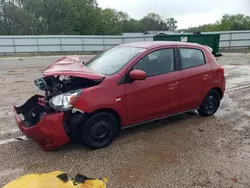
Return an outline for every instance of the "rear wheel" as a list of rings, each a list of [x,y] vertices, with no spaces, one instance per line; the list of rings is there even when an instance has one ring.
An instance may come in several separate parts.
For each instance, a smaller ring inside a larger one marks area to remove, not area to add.
[[[202,103],[200,107],[200,109],[198,109],[199,114],[203,116],[209,116],[214,115],[217,111],[220,105],[220,95],[216,90],[213,90],[209,91]]]
[[[100,112],[102,113],[95,114],[88,119],[84,124],[81,130],[80,138],[83,145],[84,145],[89,148],[94,149],[98,149],[103,148],[107,146],[112,143],[118,132],[119,128],[119,124],[116,119],[112,114],[104,112]]]

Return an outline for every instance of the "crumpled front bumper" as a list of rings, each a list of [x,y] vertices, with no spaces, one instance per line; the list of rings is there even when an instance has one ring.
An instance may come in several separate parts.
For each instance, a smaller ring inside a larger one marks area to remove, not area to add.
[[[25,127],[23,121],[19,115],[17,113],[14,105],[13,104],[14,117],[17,124],[19,128],[23,134],[32,139],[36,141],[45,151],[57,149],[65,144],[69,141],[69,137],[67,135],[64,128],[64,124],[63,117],[64,113],[58,113],[47,115],[46,115],[35,125],[31,127]]]

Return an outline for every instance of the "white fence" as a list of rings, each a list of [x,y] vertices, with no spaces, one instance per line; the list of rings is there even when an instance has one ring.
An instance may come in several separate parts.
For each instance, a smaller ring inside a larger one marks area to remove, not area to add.
[[[120,36],[70,36],[58,35],[60,36],[54,35],[56,36],[0,36],[0,53],[32,53],[55,52],[96,52],[105,50],[112,47],[120,44],[141,41],[151,41],[153,40],[152,36],[134,37],[130,37],[128,38]]]
[[[113,36],[81,36],[49,35],[44,36],[38,35],[36,36],[0,36],[0,54],[17,53],[37,53],[60,52],[95,52],[102,51],[117,45],[125,43],[143,41],[153,41],[153,36],[146,35],[133,37]],[[221,32],[220,47],[224,49],[246,48],[250,48],[250,31],[238,31],[236,32]]]
[[[219,45],[221,49],[235,49],[246,48],[250,48],[250,30],[246,31],[232,31],[214,32],[203,32],[206,33],[219,33],[220,35],[220,45]]]

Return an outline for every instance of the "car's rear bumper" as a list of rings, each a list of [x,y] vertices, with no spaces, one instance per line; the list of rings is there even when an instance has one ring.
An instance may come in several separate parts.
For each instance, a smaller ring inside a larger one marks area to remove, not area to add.
[[[32,139],[36,141],[45,151],[50,150],[56,149],[62,146],[68,142],[69,138],[66,133],[64,128],[63,117],[63,113],[58,113],[47,115],[46,115],[35,125],[31,127],[25,127],[23,121],[19,115],[17,113],[14,104],[13,107],[14,116],[16,123],[23,134]]]

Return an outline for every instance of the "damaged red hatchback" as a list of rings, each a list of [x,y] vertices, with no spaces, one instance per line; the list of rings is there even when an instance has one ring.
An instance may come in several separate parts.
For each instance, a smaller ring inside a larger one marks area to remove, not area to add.
[[[45,151],[55,149],[67,143],[70,139],[79,140],[87,147],[96,149],[105,147],[111,143],[120,129],[193,110],[197,110],[203,116],[213,115],[218,109],[225,90],[225,84],[224,71],[217,63],[209,48],[198,44],[175,42],[137,42],[118,46],[108,50],[85,63],[80,62],[78,56],[67,56],[55,62],[43,72],[44,77],[35,81],[36,86],[41,90],[45,91],[45,96],[35,95],[20,107],[14,105],[15,119],[21,131],[26,135],[39,143]]]

